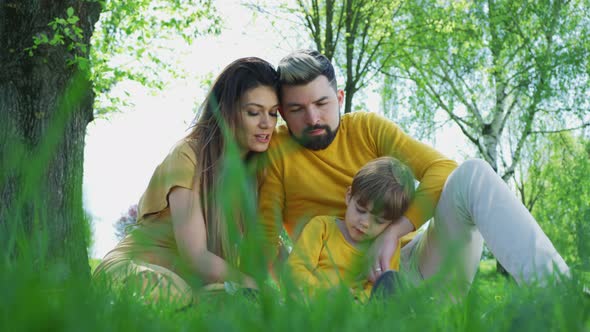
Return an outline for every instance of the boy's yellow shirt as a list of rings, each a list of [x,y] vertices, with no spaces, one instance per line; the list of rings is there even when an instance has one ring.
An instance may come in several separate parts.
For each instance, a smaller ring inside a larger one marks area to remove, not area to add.
[[[369,298],[373,285],[367,278],[367,269],[368,259],[363,251],[357,248],[346,240],[339,227],[337,218],[333,216],[318,216],[309,221],[301,233],[287,261],[288,270],[297,285],[306,288],[312,295],[315,290],[333,288],[343,284],[350,288],[358,299],[363,301]],[[390,263],[390,269],[399,271],[401,241]]]

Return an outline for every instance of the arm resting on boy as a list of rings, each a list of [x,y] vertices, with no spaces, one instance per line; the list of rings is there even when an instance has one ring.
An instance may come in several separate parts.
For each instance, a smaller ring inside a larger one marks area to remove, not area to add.
[[[375,134],[375,144],[380,155],[393,156],[407,165],[412,171],[415,177],[420,183],[417,189],[413,200],[404,216],[413,224],[416,230],[434,215],[435,208],[447,178],[457,166],[456,162],[446,157],[440,152],[408,135],[393,122],[375,114],[371,115],[373,130]]]
[[[372,256],[375,263],[369,266],[368,278],[371,282],[375,283],[379,276],[384,272],[390,269],[391,260],[394,255],[400,241],[402,237],[414,231],[414,226],[406,217],[402,216],[399,220],[388,226],[383,233],[378,236],[371,246],[369,253],[371,258]]]

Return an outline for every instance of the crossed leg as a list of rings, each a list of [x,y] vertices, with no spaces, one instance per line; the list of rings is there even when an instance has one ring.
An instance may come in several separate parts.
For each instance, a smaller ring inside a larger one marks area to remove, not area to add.
[[[467,291],[475,275],[481,255],[484,239],[493,254],[519,284],[538,281],[542,282],[556,271],[569,276],[569,269],[562,258],[529,212],[485,161],[481,160],[467,160],[448,177],[435,212],[435,216],[425,231],[414,239],[402,249],[402,264],[411,279],[426,279],[432,277],[439,272],[445,273],[444,281],[453,282],[460,287],[459,291]]]

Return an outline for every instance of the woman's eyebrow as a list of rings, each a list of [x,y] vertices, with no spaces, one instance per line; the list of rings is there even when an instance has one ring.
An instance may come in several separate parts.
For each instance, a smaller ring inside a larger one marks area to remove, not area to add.
[[[266,108],[265,106],[254,102],[248,102],[250,103],[243,104],[241,107],[243,108],[252,106],[258,108],[262,108],[262,109]],[[279,107],[280,106],[278,102],[277,104],[268,107],[268,108],[272,108]]]
[[[251,106],[260,107],[258,108],[263,108],[264,106],[260,104],[253,102],[248,102],[250,103],[243,104],[242,107]]]

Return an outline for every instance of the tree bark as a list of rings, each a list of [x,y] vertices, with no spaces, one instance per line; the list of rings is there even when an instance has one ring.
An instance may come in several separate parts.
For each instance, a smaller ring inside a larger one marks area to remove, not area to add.
[[[62,0],[9,0],[0,2],[0,228],[0,248],[8,261],[15,262],[28,257],[38,270],[59,264],[64,278],[89,276],[87,248],[87,236],[89,228],[82,206],[82,186],[84,141],[87,125],[93,118],[93,104],[94,96],[88,72],[68,62],[74,59],[74,55],[87,59],[91,36],[101,9],[97,2]],[[78,41],[88,46],[81,50],[68,50],[68,42],[52,46],[48,44],[40,45],[31,57],[25,49],[33,45],[33,37],[44,33],[51,39],[55,32],[48,24],[57,17],[65,18],[69,7],[80,20],[74,24],[82,29],[82,38]]]

